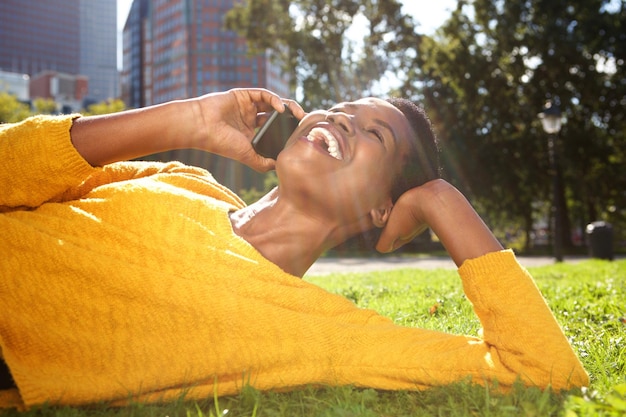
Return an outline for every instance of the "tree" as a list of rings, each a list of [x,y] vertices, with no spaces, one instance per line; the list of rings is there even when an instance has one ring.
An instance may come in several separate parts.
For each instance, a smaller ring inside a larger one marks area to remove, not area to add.
[[[0,92],[0,123],[11,123],[20,121],[31,115],[31,113],[28,105],[19,101],[15,96],[5,92]]]
[[[422,38],[409,80],[403,87],[403,91],[424,102],[438,127],[449,156],[445,161],[449,172],[457,183],[478,199],[490,214],[500,213],[523,222],[527,231],[532,225],[533,201],[550,198],[547,159],[546,137],[538,124],[537,115],[546,99],[559,99],[568,119],[561,133],[560,149],[568,207],[575,210],[578,223],[584,224],[597,216],[597,211],[607,211],[601,202],[613,201],[624,209],[624,193],[624,175],[615,175],[623,168],[625,140],[624,102],[626,95],[623,68],[626,35],[621,27],[625,17],[624,1],[527,0],[520,2],[504,2],[497,0],[458,1],[455,12],[433,38]]]
[[[247,0],[237,4],[227,15],[226,28],[236,31],[246,37],[252,52],[270,50],[285,71],[292,75],[292,87],[302,93],[299,99],[305,108],[327,107],[338,102],[356,99],[372,94],[375,84],[386,71],[400,72],[403,64],[408,62],[405,57],[415,53],[414,20],[401,12],[401,4],[396,0],[298,0],[294,1],[278,0]],[[364,34],[348,34],[356,18],[368,28]]]
[[[107,100],[97,103],[88,106],[86,110],[83,114],[87,116],[88,115],[97,115],[114,113],[119,112],[125,110],[125,106],[124,102],[120,99],[115,99],[113,100]]]
[[[39,114],[53,114],[57,113],[57,104],[53,99],[37,98],[33,100],[34,113]]]

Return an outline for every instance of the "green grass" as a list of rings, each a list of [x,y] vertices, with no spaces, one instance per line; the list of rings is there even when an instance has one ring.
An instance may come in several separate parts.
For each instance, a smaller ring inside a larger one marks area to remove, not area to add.
[[[186,402],[182,399],[168,404],[154,405],[136,404],[121,408],[110,408],[103,405],[87,408],[43,407],[27,412],[26,416],[130,416],[134,417],[163,416],[205,417],[212,416],[335,416],[339,417],[372,416],[620,416],[626,415],[626,324],[622,321],[626,313],[626,259],[613,262],[591,260],[576,264],[561,264],[530,269],[544,295],[591,376],[591,386],[587,389],[560,393],[519,386],[506,396],[490,389],[466,383],[459,383],[422,392],[387,392],[349,387],[308,388],[288,393],[263,393],[247,387],[240,395],[224,398],[209,398],[201,402]],[[456,333],[476,334],[479,325],[463,292],[456,272],[449,270],[399,270],[401,271],[354,274],[338,274],[309,278],[314,283],[353,300],[360,306],[374,309],[390,317],[400,325],[417,326]],[[21,415],[15,411],[0,413],[1,417]]]

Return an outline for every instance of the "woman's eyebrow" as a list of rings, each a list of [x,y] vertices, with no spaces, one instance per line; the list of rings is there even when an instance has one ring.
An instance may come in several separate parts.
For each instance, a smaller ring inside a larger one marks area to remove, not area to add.
[[[355,103],[351,102],[341,102],[329,111],[340,111],[345,110],[352,111],[357,110],[359,106]],[[397,143],[397,138],[395,132],[390,124],[386,121],[379,118],[375,118],[371,120],[377,124],[381,125],[391,133],[394,143]]]

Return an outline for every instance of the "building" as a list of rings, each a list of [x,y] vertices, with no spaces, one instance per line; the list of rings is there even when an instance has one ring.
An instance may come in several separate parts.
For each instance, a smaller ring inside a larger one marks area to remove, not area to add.
[[[30,97],[37,98],[51,99],[55,101],[57,105],[57,110],[61,113],[70,113],[80,111],[88,90],[88,79],[86,76],[61,73],[54,71],[43,71],[31,78],[30,85]]]
[[[241,87],[261,87],[270,89],[284,96],[291,96],[288,79],[272,61],[268,52],[251,56],[248,52],[245,38],[223,28],[224,16],[233,6],[235,0],[133,0],[123,32],[123,66],[121,78],[122,98],[128,107],[135,108]],[[250,187],[262,188],[263,177],[242,165],[222,158],[197,151],[177,151],[155,157],[161,159],[175,159],[209,169],[218,180],[235,191]]]
[[[119,74],[117,66],[117,0],[79,0],[79,68],[77,74],[87,75],[89,82],[89,88],[86,99],[88,104],[120,97],[119,84]]]
[[[245,39],[232,32],[223,30],[224,15],[232,8],[234,0],[134,0],[124,27],[123,38],[122,98],[128,107],[136,108],[238,87],[264,87],[286,96],[290,96],[289,79],[271,59],[269,53],[249,56]]]
[[[0,5],[0,70],[17,73],[23,73],[32,77],[45,71],[53,71],[63,74],[87,76],[89,80],[89,90],[84,98],[89,102],[96,102],[119,96],[116,43],[116,17],[117,5],[116,0],[51,0],[41,1],[1,0]]]
[[[27,74],[7,72],[0,70],[0,92],[5,92],[14,96],[20,101],[24,102],[28,102],[30,97],[29,90],[30,82],[30,78]]]
[[[120,80],[121,92],[121,97],[128,108],[139,108],[144,107],[152,103],[151,72],[151,34],[151,22],[149,18],[149,9],[151,0],[133,0],[123,31],[122,49],[123,53],[122,59],[123,67]]]

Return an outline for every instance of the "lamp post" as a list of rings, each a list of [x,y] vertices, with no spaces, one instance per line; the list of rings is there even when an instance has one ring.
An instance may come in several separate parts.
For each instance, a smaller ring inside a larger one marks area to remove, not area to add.
[[[557,262],[563,262],[563,213],[564,197],[561,191],[562,187],[562,176],[559,161],[559,155],[557,147],[558,134],[560,131],[562,123],[562,115],[559,106],[551,101],[547,101],[543,111],[538,116],[541,120],[544,131],[548,134],[548,149],[550,168],[550,172],[552,179],[552,184],[553,200],[551,210],[551,218],[553,226],[552,231],[552,236],[554,257]]]

